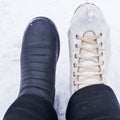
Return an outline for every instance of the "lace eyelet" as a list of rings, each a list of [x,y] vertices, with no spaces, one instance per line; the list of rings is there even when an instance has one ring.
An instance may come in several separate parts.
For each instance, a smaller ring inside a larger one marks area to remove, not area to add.
[[[102,48],[103,44],[101,41],[101,44],[100,42]]]
[[[75,81],[73,81],[73,85],[76,86],[75,83]]]
[[[76,68],[76,64],[74,62],[73,64],[74,68]]]
[[[103,56],[103,52],[101,52],[101,56]]]
[[[77,54],[76,55],[75,53],[74,58],[77,59]]]
[[[78,35],[76,35],[76,39],[78,39]]]
[[[100,36],[102,36],[102,33],[100,33]]]
[[[75,48],[78,48],[78,46],[79,45],[75,44]]]
[[[75,77],[75,72],[73,72],[73,77]]]

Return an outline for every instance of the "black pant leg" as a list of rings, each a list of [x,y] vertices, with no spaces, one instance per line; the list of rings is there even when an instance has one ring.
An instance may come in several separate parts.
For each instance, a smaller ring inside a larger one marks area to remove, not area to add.
[[[51,104],[47,101],[43,99],[36,95],[22,95],[24,96],[20,96],[10,107],[6,113],[3,120],[58,120],[57,117],[56,113],[54,109]]]
[[[73,95],[70,100],[68,104],[68,106],[66,114],[66,119],[69,120],[120,120],[120,107],[116,97],[113,91],[110,87],[109,87],[105,85],[101,84],[99,85],[94,85],[86,87],[78,91],[74,94]]]

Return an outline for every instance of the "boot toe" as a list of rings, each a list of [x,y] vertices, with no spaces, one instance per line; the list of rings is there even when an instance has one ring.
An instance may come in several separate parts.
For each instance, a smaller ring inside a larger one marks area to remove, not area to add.
[[[50,19],[43,17],[36,17],[38,18],[34,18],[30,24],[28,26],[25,32],[23,39],[23,49],[22,49],[23,51],[28,49],[37,48],[44,48],[53,49],[54,51],[58,51],[57,53],[59,54],[59,49],[56,48],[59,48],[59,38],[57,30],[54,24]]]

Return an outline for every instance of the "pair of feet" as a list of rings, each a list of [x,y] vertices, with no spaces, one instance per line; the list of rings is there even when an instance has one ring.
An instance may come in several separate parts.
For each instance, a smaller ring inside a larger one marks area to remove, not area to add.
[[[71,79],[71,89],[71,94],[80,89],[89,85],[96,84],[100,84],[105,83],[105,74],[107,70],[109,61],[109,53],[108,49],[110,41],[109,40],[109,29],[103,16],[102,13],[98,7],[92,4],[87,3],[83,4],[76,10],[71,22],[71,25],[68,33],[69,41],[70,55],[71,73],[70,71]],[[57,30],[53,22],[47,18],[42,17],[38,17],[33,20],[28,26],[25,32],[23,39],[22,49],[21,56],[21,83],[19,96],[26,94],[34,94],[39,96],[45,99],[53,104],[54,103],[55,85],[55,80],[56,64],[59,57],[60,48],[60,44],[59,37]]]

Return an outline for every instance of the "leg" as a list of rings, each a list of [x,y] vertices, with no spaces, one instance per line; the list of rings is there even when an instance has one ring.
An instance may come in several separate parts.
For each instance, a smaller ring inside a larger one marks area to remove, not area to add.
[[[22,95],[24,96],[20,96],[11,106],[8,110],[4,118],[4,120],[57,120],[57,116],[55,111],[52,105],[47,101],[43,99],[36,95]]]
[[[57,117],[54,109],[53,108],[54,101],[55,87],[55,77],[56,65],[59,55],[59,47],[60,49],[59,38],[58,33],[54,24],[52,21],[46,18],[42,17],[38,17],[33,20],[28,26],[25,32],[23,39],[22,49],[21,56],[21,82],[19,95],[18,99],[14,102],[7,112],[4,118],[4,120],[51,120],[57,120]]]
[[[103,84],[105,83],[107,76],[106,77],[109,64],[110,52],[110,40],[109,29],[108,24],[107,24],[102,12],[99,7],[91,3],[86,3],[81,5],[80,5],[75,12],[72,18],[68,36],[69,38],[70,52],[71,74],[70,72],[71,78],[71,94],[73,94],[68,105],[67,113],[66,116],[67,120],[119,120],[120,118],[120,109],[119,104],[113,91],[107,86]]]
[[[82,89],[81,89],[75,93],[74,93],[69,102],[66,115],[67,120],[120,120],[120,107],[116,97],[112,89],[109,87],[105,85],[101,84],[102,85],[94,85],[86,87]]]

